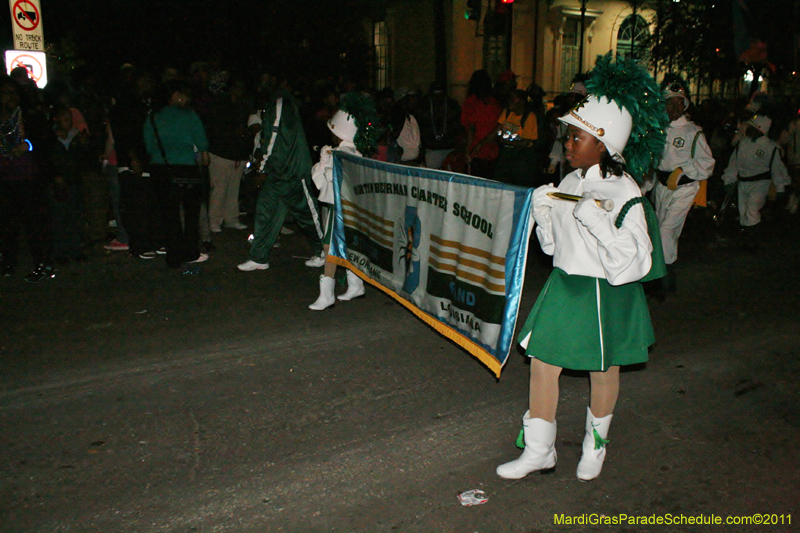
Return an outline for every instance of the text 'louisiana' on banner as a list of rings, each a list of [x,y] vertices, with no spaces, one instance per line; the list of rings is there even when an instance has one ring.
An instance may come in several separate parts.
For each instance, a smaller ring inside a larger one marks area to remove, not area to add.
[[[395,298],[437,331],[457,343],[479,359],[499,378],[512,344],[522,290],[531,223],[532,190],[447,172],[385,163],[340,152],[334,152],[335,215],[331,249],[332,260],[349,268],[373,285]]]

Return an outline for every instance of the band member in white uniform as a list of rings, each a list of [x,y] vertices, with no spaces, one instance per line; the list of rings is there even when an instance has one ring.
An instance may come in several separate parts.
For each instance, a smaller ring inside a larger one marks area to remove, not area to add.
[[[738,197],[739,221],[743,230],[752,233],[761,220],[761,210],[766,202],[771,186],[774,186],[777,193],[783,193],[791,181],[786,167],[782,160],[780,149],[776,143],[767,136],[772,123],[771,119],[765,115],[756,115],[746,123],[745,136],[738,144],[732,155],[722,178],[726,186],[733,186],[738,180]]]
[[[645,362],[654,337],[645,295],[640,282],[653,267],[650,226],[658,227],[654,216],[636,181],[625,170],[626,160],[631,174],[641,177],[661,153],[668,121],[662,100],[659,87],[649,74],[634,62],[611,63],[611,54],[600,58],[587,85],[589,95],[560,120],[568,126],[566,158],[573,170],[556,188],[547,184],[534,191],[532,213],[542,250],[553,257],[554,268],[518,337],[531,360],[529,409],[522,418],[524,450],[520,458],[497,467],[499,477],[516,480],[531,473],[552,471],[556,464],[556,413],[559,397],[559,378],[563,368],[590,371],[591,401],[586,411],[585,436],[576,476],[582,481],[591,481],[601,474],[610,426],[619,392],[619,366]],[[559,192],[583,197],[576,205],[553,197]],[[598,205],[597,199],[613,200],[610,212]]]
[[[349,91],[339,101],[339,110],[332,116],[327,125],[332,134],[333,146],[324,146],[320,152],[320,160],[312,169],[312,180],[320,191],[319,198],[320,202],[328,206],[322,254],[305,262],[308,267],[324,267],[324,271],[320,278],[320,294],[316,301],[308,307],[312,310],[321,311],[333,306],[336,300],[347,301],[363,296],[365,292],[363,281],[351,270],[346,270],[347,282],[347,291],[336,298],[334,294],[335,284],[336,263],[327,260],[333,232],[335,194],[333,179],[333,153],[338,152],[361,156],[374,150],[378,131],[373,125],[378,123],[377,113],[369,96]]]
[[[655,205],[668,273],[665,279],[665,288],[670,291],[675,289],[675,273],[672,267],[678,256],[678,241],[688,215],[700,186],[700,182],[706,180],[712,175],[715,163],[712,153],[701,128],[687,118],[686,112],[690,104],[685,84],[675,81],[665,86],[666,109],[671,122],[667,130],[667,139],[657,171],[657,183],[655,187]]]

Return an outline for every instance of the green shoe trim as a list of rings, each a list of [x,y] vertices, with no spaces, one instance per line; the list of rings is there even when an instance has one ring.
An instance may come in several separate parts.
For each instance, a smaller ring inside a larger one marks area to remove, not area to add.
[[[516,440],[516,447],[523,449],[525,448],[524,429],[525,428],[522,428]]]
[[[593,433],[595,442],[594,447],[595,450],[598,450],[606,446],[610,441],[602,438],[593,426]]]

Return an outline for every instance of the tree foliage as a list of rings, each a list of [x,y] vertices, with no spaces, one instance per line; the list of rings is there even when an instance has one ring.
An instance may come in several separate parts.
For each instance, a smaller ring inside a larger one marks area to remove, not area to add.
[[[683,0],[676,2],[669,0],[649,2],[656,11],[655,22],[655,30],[650,38],[651,60],[656,68],[661,71],[685,72],[692,78],[708,82],[715,80],[734,79],[739,73],[734,50],[731,0]]]

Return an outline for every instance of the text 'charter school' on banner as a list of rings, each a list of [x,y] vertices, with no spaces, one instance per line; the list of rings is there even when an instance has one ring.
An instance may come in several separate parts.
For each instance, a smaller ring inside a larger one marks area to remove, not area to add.
[[[366,281],[392,296],[430,326],[474,355],[499,377],[512,345],[523,285],[529,238],[533,223],[530,214],[533,190],[448,172],[389,164],[336,151],[334,157],[335,209],[334,228],[329,259],[352,270]]]

